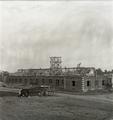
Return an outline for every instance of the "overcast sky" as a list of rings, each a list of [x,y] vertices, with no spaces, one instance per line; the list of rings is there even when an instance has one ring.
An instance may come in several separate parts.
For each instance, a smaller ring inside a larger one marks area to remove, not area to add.
[[[19,68],[44,68],[49,67],[49,56],[62,56],[63,66],[72,67],[76,67],[77,64],[81,62],[83,64],[80,66],[92,66],[97,68],[101,67],[102,69],[106,69],[110,70],[113,69],[113,2],[83,2],[71,1],[73,2],[64,1],[60,2],[56,1],[52,2],[31,2],[5,2],[0,2],[0,70],[7,70],[11,72],[15,71]]]

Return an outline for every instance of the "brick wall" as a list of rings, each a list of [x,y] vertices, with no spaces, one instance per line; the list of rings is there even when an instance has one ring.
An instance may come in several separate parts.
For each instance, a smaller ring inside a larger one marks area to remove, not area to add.
[[[78,76],[66,76],[65,79],[65,89],[71,91],[82,91],[82,77]]]

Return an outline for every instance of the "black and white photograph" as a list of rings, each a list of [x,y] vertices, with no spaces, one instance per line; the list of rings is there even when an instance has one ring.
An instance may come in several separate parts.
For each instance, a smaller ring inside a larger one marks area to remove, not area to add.
[[[42,1],[0,1],[0,120],[113,120],[113,1],[91,0],[84,1],[70,0]]]

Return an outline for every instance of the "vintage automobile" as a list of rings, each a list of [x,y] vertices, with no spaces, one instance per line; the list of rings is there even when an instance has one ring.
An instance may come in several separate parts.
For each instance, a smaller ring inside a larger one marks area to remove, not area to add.
[[[53,88],[52,88],[49,86],[41,85],[41,86],[26,88],[22,88],[19,92],[18,97],[20,97],[25,96],[25,97],[37,95],[40,96],[53,95],[54,95],[54,91]]]

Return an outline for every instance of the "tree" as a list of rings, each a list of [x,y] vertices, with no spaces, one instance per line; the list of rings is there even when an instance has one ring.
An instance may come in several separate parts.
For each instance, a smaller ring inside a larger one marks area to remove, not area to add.
[[[102,75],[103,74],[103,70],[102,72],[101,68],[98,68],[97,70],[96,68],[96,72],[98,75]]]
[[[109,72],[106,70],[104,70],[105,75],[107,73]]]

